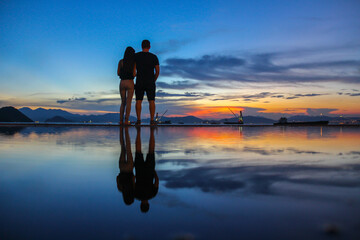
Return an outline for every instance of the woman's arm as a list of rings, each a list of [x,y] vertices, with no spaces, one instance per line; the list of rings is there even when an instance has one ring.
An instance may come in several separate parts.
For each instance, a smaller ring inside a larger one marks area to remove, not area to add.
[[[117,75],[120,76],[120,70],[123,64],[123,60],[120,60],[118,64]]]
[[[136,74],[136,63],[134,63],[133,75],[135,78]]]

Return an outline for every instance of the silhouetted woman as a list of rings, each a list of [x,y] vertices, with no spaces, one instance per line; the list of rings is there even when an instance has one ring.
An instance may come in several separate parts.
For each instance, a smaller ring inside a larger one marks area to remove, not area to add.
[[[121,151],[119,159],[119,164],[120,172],[116,179],[118,191],[122,192],[124,203],[127,205],[131,205],[134,201],[134,196],[135,178],[133,172],[134,165],[133,158],[131,150],[131,143],[128,128],[129,127],[125,127],[125,142],[124,139],[124,128],[120,126],[120,139]]]
[[[129,124],[129,119],[131,108],[131,104],[134,91],[134,79],[136,70],[135,63],[135,50],[131,47],[127,47],[124,54],[124,58],[119,61],[117,73],[121,80],[120,82],[119,89],[121,98],[120,115],[120,124]],[[126,105],[125,122],[123,122],[124,118],[124,113],[125,107]]]

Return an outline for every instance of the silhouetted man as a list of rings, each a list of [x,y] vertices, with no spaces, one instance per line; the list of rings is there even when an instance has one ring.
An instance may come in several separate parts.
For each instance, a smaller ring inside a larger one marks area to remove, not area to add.
[[[149,52],[150,48],[150,44],[149,40],[142,40],[142,52],[138,52],[135,56],[136,70],[137,70],[136,77],[136,88],[135,86],[136,103],[137,125],[141,124],[141,114],[143,97],[145,92],[149,103],[150,119],[150,124],[153,125],[155,124],[154,118],[155,110],[155,99],[156,87],[155,83],[158,77],[160,72],[159,63],[157,56]]]
[[[140,204],[141,211],[145,213],[149,210],[150,206],[148,200],[156,196],[158,192],[159,184],[159,179],[155,170],[155,156],[154,152],[155,148],[154,127],[150,129],[149,149],[145,162],[141,149],[141,129],[139,126],[137,129],[136,145],[135,162],[135,198],[141,201],[141,206]]]

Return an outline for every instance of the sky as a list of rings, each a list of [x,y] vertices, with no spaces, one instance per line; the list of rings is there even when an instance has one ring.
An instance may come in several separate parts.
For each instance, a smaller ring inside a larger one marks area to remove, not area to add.
[[[181,116],[192,115],[202,118],[219,119],[233,116],[227,107],[236,112],[242,110],[244,115],[261,116],[276,119],[282,116],[301,115],[360,116],[360,0],[329,0],[277,1],[273,0],[235,1],[186,1],[66,1],[39,1],[1,0],[0,7],[0,106],[61,109],[80,114],[100,114],[119,111],[120,99],[117,66],[127,46],[131,46],[137,51],[141,51],[141,40],[150,39],[151,51],[158,56],[160,63],[160,76],[157,81],[157,112],[161,113],[168,109],[167,116]],[[147,101],[143,103],[143,117],[148,116]],[[133,107],[132,115],[136,115]]]

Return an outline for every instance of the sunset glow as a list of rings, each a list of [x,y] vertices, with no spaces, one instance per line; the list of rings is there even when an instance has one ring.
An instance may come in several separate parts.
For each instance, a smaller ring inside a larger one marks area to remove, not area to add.
[[[360,2],[355,0],[343,1],[329,1],[325,0],[300,2],[288,1],[196,1],[183,1],[181,5],[166,1],[146,2],[121,1],[121,8],[118,1],[108,1],[106,5],[99,1],[91,0],[90,3],[59,1],[28,3],[19,0],[2,3],[0,11],[1,32],[0,47],[0,107],[8,106],[53,109],[59,109],[78,114],[94,114],[115,113],[119,111],[120,99],[118,87],[119,79],[116,73],[118,61],[122,58],[126,46],[132,46],[137,52],[141,50],[141,41],[146,38],[151,41],[151,51],[158,56],[160,63],[160,76],[157,82],[157,113],[168,111],[166,116],[182,116],[191,115],[206,119],[218,119],[234,117],[227,107],[238,113],[242,109],[244,116],[259,116],[276,119],[282,116],[302,115],[317,116],[360,116],[360,27]],[[145,99],[144,116],[149,115]]]

